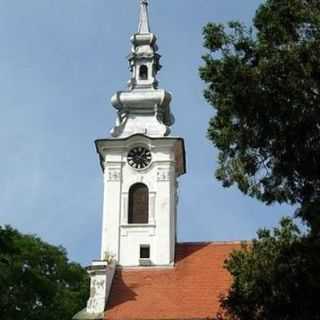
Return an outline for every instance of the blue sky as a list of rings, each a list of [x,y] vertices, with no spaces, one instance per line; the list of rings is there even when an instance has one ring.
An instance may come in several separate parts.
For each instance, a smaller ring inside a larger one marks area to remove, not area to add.
[[[102,204],[102,176],[94,146],[94,139],[107,137],[115,119],[115,113],[109,101],[115,91],[124,89],[129,78],[126,57],[130,49],[129,37],[137,30],[138,0],[27,0],[0,0],[0,106],[1,110],[0,123],[1,164],[0,169],[0,224],[10,224],[25,233],[35,233],[50,243],[62,245],[66,248],[71,259],[86,264],[99,257]],[[223,22],[236,19],[249,23],[261,0],[236,1],[232,0],[151,0],[150,14],[152,31],[157,34],[163,68],[159,77],[160,85],[173,93],[172,111],[177,119],[172,134],[185,137],[188,174],[180,179],[180,195],[178,237],[179,241],[226,240],[252,239],[258,227],[270,227],[276,225],[282,215],[292,214],[293,209],[285,206],[268,207],[243,195],[235,188],[225,189],[214,178],[217,156],[217,152],[206,138],[206,129],[213,110],[204,100],[202,96],[204,85],[199,78],[198,71],[203,53],[201,33],[202,28],[208,21]]]

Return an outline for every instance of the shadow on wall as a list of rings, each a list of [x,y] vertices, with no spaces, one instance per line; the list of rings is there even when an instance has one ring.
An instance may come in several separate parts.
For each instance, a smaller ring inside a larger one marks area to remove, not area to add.
[[[136,300],[137,295],[134,291],[135,287],[139,286],[137,285],[131,285],[129,288],[128,286],[123,280],[123,271],[119,269],[117,269],[115,274],[112,285],[111,289],[111,293],[112,293],[108,302],[107,309],[108,310],[109,310],[123,303]]]
[[[204,249],[205,248],[210,245],[210,242],[200,242],[196,243],[179,243],[176,245],[175,262],[177,264],[182,261],[195,254],[199,251]]]

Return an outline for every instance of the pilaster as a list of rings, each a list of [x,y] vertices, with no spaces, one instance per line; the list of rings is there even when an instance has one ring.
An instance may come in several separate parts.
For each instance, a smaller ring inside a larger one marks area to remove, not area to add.
[[[119,259],[119,228],[121,217],[121,206],[122,184],[122,166],[121,155],[112,154],[111,157],[113,161],[104,160],[104,190],[103,213],[102,239],[101,250],[101,260],[105,259],[105,256],[113,256],[117,262]]]

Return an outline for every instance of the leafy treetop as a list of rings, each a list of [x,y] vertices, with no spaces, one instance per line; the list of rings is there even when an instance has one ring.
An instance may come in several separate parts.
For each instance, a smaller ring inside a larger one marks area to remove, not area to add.
[[[276,202],[282,203],[297,204],[299,208],[298,214],[312,227],[314,234],[320,234],[320,68],[319,58],[320,46],[320,0],[267,0],[259,8],[254,19],[254,28],[248,28],[238,22],[232,22],[227,26],[210,23],[204,29],[204,45],[209,51],[203,58],[205,63],[200,69],[201,78],[206,82],[205,98],[215,107],[216,114],[210,121],[208,135],[219,151],[219,166],[215,174],[227,187],[236,184],[241,191],[268,204]]]
[[[251,243],[243,246],[242,250],[234,252],[226,263],[226,267],[233,277],[233,282],[227,296],[222,299],[223,312],[218,316],[217,320],[268,320],[272,319],[283,320],[320,320],[319,298],[320,288],[320,242],[309,236],[301,233],[291,219],[285,218],[281,221],[280,226],[272,231],[263,229],[258,232],[258,238]]]
[[[79,265],[68,261],[65,250],[61,247],[57,247],[50,245],[31,235],[23,235],[16,230],[8,226],[4,228],[0,226],[0,301],[1,319],[8,320],[70,320],[74,314],[80,310],[85,304],[88,288],[88,280],[86,271]]]

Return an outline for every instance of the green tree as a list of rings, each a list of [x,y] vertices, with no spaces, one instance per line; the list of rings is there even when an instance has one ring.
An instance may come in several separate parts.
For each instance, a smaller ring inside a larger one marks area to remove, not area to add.
[[[219,151],[219,165],[215,175],[227,186],[237,185],[241,191],[268,204],[276,202],[294,204],[298,206],[298,214],[311,228],[315,236],[320,234],[320,68],[319,58],[320,46],[320,0],[265,0],[256,13],[252,27],[247,27],[237,22],[230,22],[228,26],[210,23],[204,29],[204,45],[209,51],[204,57],[204,64],[200,69],[201,78],[206,82],[205,98],[214,106],[216,114],[210,121],[208,135]]]
[[[274,229],[272,233],[268,230],[259,230],[258,238],[248,245],[244,245],[241,251],[234,252],[226,263],[226,267],[233,277],[234,281],[227,296],[222,299],[222,305],[225,313],[217,319],[242,320],[316,320],[320,319],[319,299],[320,289],[320,243],[313,238],[302,234],[292,220],[286,218],[281,221],[280,227]]]
[[[70,320],[74,314],[80,310],[85,303],[86,297],[88,290],[88,278],[85,270],[79,265],[68,261],[65,250],[61,247],[57,247],[50,245],[31,235],[23,235],[16,230],[8,226],[3,228],[0,225],[0,318],[4,320]]]
[[[209,51],[203,58],[205,63],[200,69],[200,76],[206,83],[205,97],[216,111],[209,125],[208,135],[219,151],[219,162],[216,176],[227,187],[235,184],[243,192],[267,204],[277,203],[288,203],[298,207],[297,214],[309,227],[302,234],[292,220],[284,219],[273,232],[266,230],[258,231],[258,238],[238,252],[234,252],[225,264],[234,279],[228,295],[222,298],[223,313],[220,319],[253,320],[320,320],[318,301],[320,294],[320,122],[320,0],[265,0],[256,12],[252,27],[247,27],[237,22],[231,22],[227,25],[209,23],[204,29],[204,45]]]

